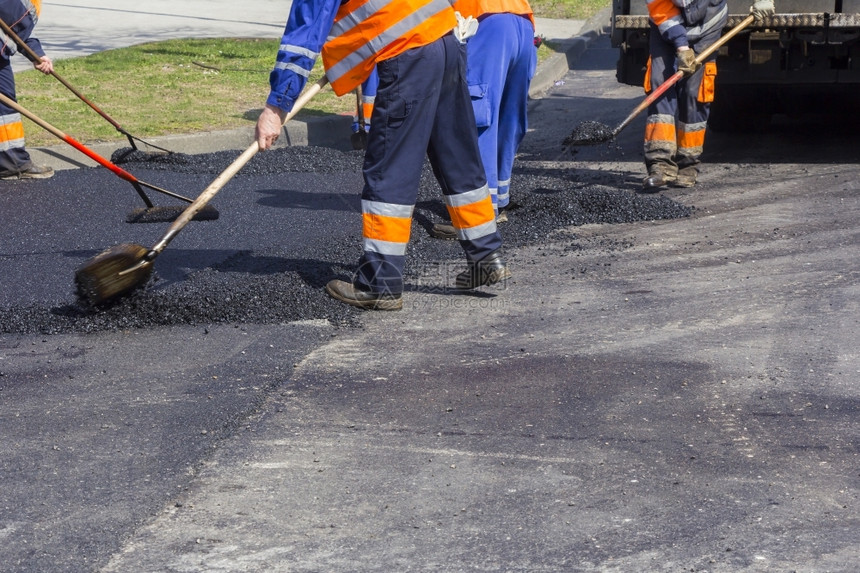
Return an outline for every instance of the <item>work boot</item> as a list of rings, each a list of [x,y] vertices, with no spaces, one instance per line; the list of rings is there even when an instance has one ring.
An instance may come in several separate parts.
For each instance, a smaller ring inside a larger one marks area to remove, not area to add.
[[[328,282],[325,288],[326,292],[334,298],[348,304],[361,308],[373,310],[401,310],[403,303],[401,295],[373,293],[359,289],[352,283],[340,280],[333,280]]]
[[[495,284],[512,276],[502,259],[500,251],[496,250],[477,262],[470,262],[467,270],[458,274],[455,281],[456,288],[463,290],[470,290],[483,286]]]
[[[657,193],[661,188],[666,186],[677,178],[677,169],[665,163],[655,163],[649,167],[649,175],[644,179],[641,192],[646,193]]]
[[[431,237],[446,240],[454,240],[458,238],[454,226],[448,223],[434,223],[430,231]]]
[[[7,173],[0,176],[0,180],[34,179],[46,179],[51,177],[55,174],[53,170],[50,166],[34,165],[22,171],[15,173]]]
[[[450,240],[458,239],[454,226],[448,223],[434,223],[434,224],[430,231],[430,235],[434,238]],[[496,224],[508,221],[507,209],[503,208],[499,212],[496,218]]]
[[[679,170],[678,174],[676,179],[669,184],[673,187],[688,188],[694,187],[697,181],[698,169],[694,166],[690,166]]]

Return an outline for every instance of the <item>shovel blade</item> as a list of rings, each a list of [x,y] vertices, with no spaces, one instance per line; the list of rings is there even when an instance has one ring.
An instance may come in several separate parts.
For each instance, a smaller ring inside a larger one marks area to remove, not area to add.
[[[366,149],[367,139],[367,131],[361,130],[356,132],[351,135],[351,145],[354,150],[362,150]]]
[[[579,124],[568,136],[563,142],[564,146],[568,147],[588,145],[595,145],[611,141],[617,135],[617,131],[605,124],[594,121],[586,121]]]

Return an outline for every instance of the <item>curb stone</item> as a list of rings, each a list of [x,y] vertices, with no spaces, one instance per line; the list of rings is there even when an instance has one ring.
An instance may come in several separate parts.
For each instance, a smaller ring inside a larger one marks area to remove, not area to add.
[[[568,40],[553,40],[561,46],[560,51],[556,52],[539,65],[530,85],[529,95],[530,99],[538,99],[544,96],[546,91],[550,88],[570,70],[574,67],[588,47],[598,38],[608,32],[611,15],[611,6],[607,6],[584,23],[580,30],[578,35]]]

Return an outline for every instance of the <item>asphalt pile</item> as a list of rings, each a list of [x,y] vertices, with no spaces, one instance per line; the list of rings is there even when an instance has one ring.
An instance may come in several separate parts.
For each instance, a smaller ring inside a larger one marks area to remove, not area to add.
[[[356,171],[360,171],[363,151],[342,152],[332,148],[308,146],[279,148],[256,154],[241,170],[240,175],[273,175],[281,173],[301,172],[330,173]],[[112,154],[115,163],[121,164],[127,169],[144,168],[149,170],[201,174],[219,174],[238,157],[237,151],[229,150],[206,154],[192,155],[177,152],[171,153],[151,153],[130,148],[120,148]]]
[[[584,145],[594,145],[608,142],[615,137],[614,130],[607,125],[600,122],[592,121],[585,121],[576,126],[568,136],[563,141],[563,147],[572,147]]]
[[[186,279],[162,287],[157,268],[149,286],[97,308],[89,308],[74,300],[52,309],[39,306],[0,308],[0,332],[18,334],[84,332],[179,325],[237,324],[241,323],[272,324],[322,319],[341,326],[358,326],[361,311],[330,298],[322,288],[331,278],[351,279],[361,245],[334,241],[326,250],[324,262],[312,257],[297,261],[296,253],[273,249],[261,252],[239,251],[217,265],[190,273]],[[565,251],[579,248],[569,228],[592,223],[608,224],[687,217],[693,210],[662,195],[641,195],[612,186],[618,182],[612,173],[583,180],[575,169],[546,170],[517,162],[512,180],[512,201],[509,207],[509,221],[499,225],[507,249],[562,240]],[[464,268],[465,261],[458,241],[433,239],[428,232],[433,223],[447,220],[440,189],[428,165],[424,165],[405,272],[407,298],[410,292],[436,292],[449,288],[455,274]],[[236,177],[296,172],[336,173],[361,171],[362,151],[343,152],[328,148],[292,147],[257,154]],[[236,157],[235,151],[198,155],[172,154],[125,154],[125,165],[175,172],[211,174],[221,173]],[[560,238],[553,239],[554,232],[566,230]]]

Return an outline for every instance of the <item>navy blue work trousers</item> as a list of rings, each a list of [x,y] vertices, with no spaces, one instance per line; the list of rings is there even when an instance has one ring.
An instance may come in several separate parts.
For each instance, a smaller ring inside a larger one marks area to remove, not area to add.
[[[379,82],[366,149],[363,170],[365,183],[362,195],[363,214],[365,218],[364,251],[353,283],[369,292],[398,294],[403,291],[403,270],[405,263],[405,243],[409,237],[394,243],[370,240],[368,234],[369,212],[396,213],[408,224],[417,198],[424,161],[428,158],[444,195],[449,212],[458,205],[457,200],[468,201],[483,194],[486,200],[487,223],[476,229],[465,229],[459,239],[468,261],[478,261],[502,246],[502,240],[496,228],[478,143],[474,115],[466,81],[466,48],[450,33],[434,42],[377,63]]]
[[[15,110],[5,105],[0,102],[0,124],[10,127],[4,130],[4,136],[0,136],[0,175],[15,174],[28,169],[32,166],[30,156],[24,147],[23,130],[21,126],[21,115]],[[0,57],[0,93],[12,100],[17,102],[14,75],[10,60]]]

